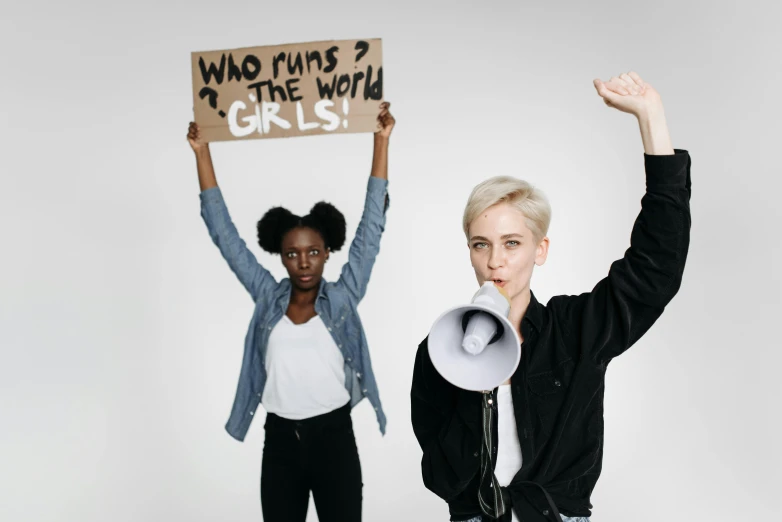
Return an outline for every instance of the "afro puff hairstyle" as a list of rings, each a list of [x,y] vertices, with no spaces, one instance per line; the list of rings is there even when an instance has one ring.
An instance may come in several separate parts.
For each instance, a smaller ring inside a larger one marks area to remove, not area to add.
[[[318,232],[322,237],[326,247],[332,251],[339,251],[344,244],[346,235],[346,224],[343,214],[335,207],[329,203],[321,201],[313,206],[308,215],[301,217],[282,207],[275,207],[269,210],[257,223],[257,231],[258,243],[263,250],[273,254],[280,254],[282,249],[282,240],[289,231],[297,227],[308,227]]]

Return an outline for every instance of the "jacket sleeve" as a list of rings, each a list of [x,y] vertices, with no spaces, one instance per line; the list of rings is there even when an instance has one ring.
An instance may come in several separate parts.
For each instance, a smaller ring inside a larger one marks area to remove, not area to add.
[[[421,464],[423,480],[426,487],[440,497],[447,501],[462,492],[479,471],[481,432],[481,393],[462,390],[447,382],[435,369],[428,354],[427,338],[419,345],[415,361],[411,393],[411,414],[413,429],[423,453]]]
[[[356,305],[362,300],[365,294],[373,267],[380,248],[380,240],[385,227],[385,214],[388,207],[387,187],[388,181],[370,175],[368,182],[364,210],[354,238],[350,246],[348,260],[342,267],[341,274],[336,285],[346,290]]]
[[[690,168],[691,160],[687,151],[676,149],[672,155],[644,155],[646,175],[646,192],[641,201],[641,210],[633,226],[629,248],[623,257],[612,264],[608,273],[590,292],[575,296],[559,296],[551,299],[548,306],[553,313],[559,317],[572,339],[584,354],[598,364],[604,364],[628,349],[653,325],[680,288],[690,240],[691,217],[689,204],[691,192]]]
[[[258,262],[239,235],[231,219],[219,187],[213,187],[200,193],[201,207],[201,215],[207,227],[210,236],[235,275],[250,294],[254,302],[258,301],[258,296],[274,287],[276,282],[273,276],[263,267]]]

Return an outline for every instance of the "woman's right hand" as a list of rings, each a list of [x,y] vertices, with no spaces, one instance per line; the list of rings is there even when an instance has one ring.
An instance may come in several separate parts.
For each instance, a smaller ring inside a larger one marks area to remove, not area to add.
[[[197,153],[203,150],[208,150],[208,142],[205,142],[202,137],[200,131],[198,124],[194,122],[190,122],[187,138],[193,151]]]

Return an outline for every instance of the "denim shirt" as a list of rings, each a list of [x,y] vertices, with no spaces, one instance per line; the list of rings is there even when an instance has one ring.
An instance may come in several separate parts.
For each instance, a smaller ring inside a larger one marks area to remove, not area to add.
[[[385,434],[386,418],[381,405],[378,389],[372,369],[367,342],[357,308],[366,291],[372,268],[379,250],[381,236],[385,226],[385,214],[388,207],[387,180],[371,176],[368,182],[364,210],[354,238],[350,246],[348,259],[337,282],[328,282],[322,278],[314,306],[344,357],[345,386],[350,395],[351,408],[356,406],[364,397],[368,398],[376,413],[381,433]],[[287,311],[291,293],[291,283],[289,277],[277,282],[268,270],[261,266],[239,235],[230,216],[218,186],[201,192],[201,213],[212,239],[234,273],[253,299],[255,306],[246,337],[240,374],[231,414],[225,426],[226,431],[237,440],[243,441],[260,403],[267,378],[265,364],[268,340],[272,329]]]

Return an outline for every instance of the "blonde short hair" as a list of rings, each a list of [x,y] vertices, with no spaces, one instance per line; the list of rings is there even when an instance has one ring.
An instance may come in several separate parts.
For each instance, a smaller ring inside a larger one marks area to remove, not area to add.
[[[469,197],[463,216],[463,227],[465,235],[469,241],[469,226],[475,218],[487,209],[499,203],[508,203],[520,211],[526,217],[526,224],[535,237],[536,242],[542,240],[547,234],[551,219],[552,211],[548,200],[544,193],[526,181],[508,176],[496,176],[478,184],[473,190]]]

